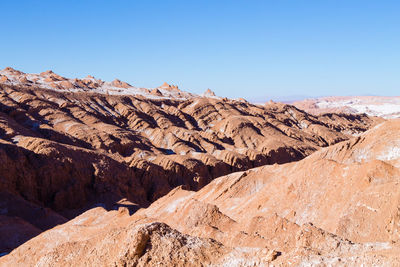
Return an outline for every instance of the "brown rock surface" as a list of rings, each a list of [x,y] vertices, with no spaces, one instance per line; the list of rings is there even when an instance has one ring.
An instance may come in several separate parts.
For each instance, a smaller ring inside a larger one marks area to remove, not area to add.
[[[65,224],[48,231],[29,241],[10,254],[0,259],[0,266],[46,266],[50,265],[65,266],[186,266],[202,266],[206,265],[217,266],[225,265],[229,266],[238,263],[268,264],[275,256],[275,252],[266,249],[249,251],[225,247],[220,243],[212,239],[195,237],[183,234],[162,223],[152,221],[145,218],[135,220],[122,210],[106,212],[103,208],[96,208],[85,213]],[[32,249],[41,253],[32,252]]]
[[[3,75],[0,75],[0,82],[3,83],[8,81],[8,80],[7,76]]]
[[[128,83],[120,81],[121,80],[115,79],[111,84],[116,87],[124,88],[128,88],[132,86],[128,84]]]
[[[399,206],[400,202],[399,194],[400,160],[399,143],[400,120],[386,122],[351,140],[321,150],[298,162],[280,165],[266,166],[217,178],[198,192],[187,191],[179,188],[153,203],[149,208],[138,211],[133,217],[144,217],[163,222],[183,233],[204,238],[210,237],[220,242],[227,247],[248,247],[259,248],[266,247],[282,253],[276,260],[276,264],[290,262],[302,265],[360,265],[379,265],[392,266],[400,264]]]
[[[204,93],[203,95],[206,96],[216,96],[214,92],[210,89],[207,89]]]
[[[291,106],[278,104],[262,107],[236,101],[200,97],[186,100],[158,100],[127,96],[111,96],[81,92],[73,93],[63,93],[37,88],[33,89],[14,86],[1,85],[0,98],[0,123],[3,159],[6,179],[1,183],[2,187],[31,201],[37,201],[58,211],[81,207],[102,192],[110,192],[142,205],[155,200],[178,185],[184,185],[193,190],[197,190],[218,176],[267,164],[290,162],[301,159],[322,147],[348,139],[350,134],[363,132],[376,122],[365,116],[330,116],[314,117]],[[74,201],[67,201],[74,194]],[[10,170],[9,165],[16,166]]]
[[[385,253],[394,254],[397,244],[397,195],[388,191],[396,186],[398,148],[388,148],[387,144],[395,145],[398,122],[387,122],[362,134],[382,120],[364,115],[328,114],[314,116],[292,106],[272,102],[263,106],[223,98],[194,96],[167,84],[154,91],[141,90],[154,97],[134,94],[138,88],[128,87],[118,95],[99,93],[105,82],[91,78],[70,80],[48,71],[38,77],[7,69],[2,71],[12,78],[4,84],[0,84],[0,190],[10,201],[0,202],[1,214],[0,234],[15,231],[16,239],[1,247],[5,253],[33,236],[38,235],[0,260],[0,264],[43,265],[153,264],[166,263],[180,265],[253,263],[259,265],[273,261],[284,262],[295,257],[295,262],[328,261],[339,257],[350,262],[385,263]],[[32,82],[25,86],[15,83],[15,75],[29,78]],[[92,209],[69,222],[40,233],[95,206],[104,207]],[[49,77],[48,89],[36,86]],[[165,96],[165,91],[175,92],[178,97]],[[116,85],[106,90],[119,90]],[[130,245],[110,246],[117,243]]]
[[[129,216],[129,211],[120,204],[117,211],[106,211],[101,208],[92,209],[69,222],[39,235],[0,259],[0,264],[7,265],[21,264],[25,265],[46,264],[74,265],[97,264],[104,260],[106,265],[162,264],[171,265],[258,266],[279,265],[314,266],[353,266],[357,265],[372,266],[398,266],[400,262],[399,190],[400,164],[400,120],[391,120],[378,125],[357,137],[320,150],[300,161],[279,165],[265,166],[216,178],[197,192],[186,190],[181,187],[175,189],[149,206]],[[73,258],[66,255],[78,255]]]
[[[162,96],[162,93],[156,88],[152,90],[151,89],[151,94],[154,95],[158,96]]]

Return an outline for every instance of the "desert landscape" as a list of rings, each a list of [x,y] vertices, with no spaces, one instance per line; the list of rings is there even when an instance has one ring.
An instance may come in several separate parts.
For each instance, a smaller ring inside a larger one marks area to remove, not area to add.
[[[190,266],[207,265],[211,266],[326,265],[400,265],[400,199],[398,190],[400,171],[400,145],[399,141],[400,120],[348,112],[306,112],[295,106],[270,101],[262,105],[251,104],[244,99],[230,99],[217,96],[209,89],[202,95],[187,92],[166,83],[157,88],[138,88],[121,81],[106,82],[91,76],[83,79],[66,78],[49,71],[38,74],[30,74],[8,67],[1,71],[0,98],[0,175],[0,241],[0,266],[131,266],[160,265]]]
[[[154,0],[150,1],[82,1],[20,0],[1,2],[0,81],[0,267],[165,267],[268,267],[300,266],[305,267],[400,266],[400,1],[332,1],[211,1]]]

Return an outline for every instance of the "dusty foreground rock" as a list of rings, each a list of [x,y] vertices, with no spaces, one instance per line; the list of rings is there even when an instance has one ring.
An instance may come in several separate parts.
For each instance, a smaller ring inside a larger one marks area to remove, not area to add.
[[[165,265],[188,266],[264,266],[272,265],[321,266],[400,266],[400,187],[400,120],[385,122],[359,136],[316,152],[301,161],[286,164],[265,166],[230,174],[214,180],[197,192],[185,190],[180,187],[175,189],[146,208],[141,209],[132,215],[122,203],[117,210],[107,211],[100,207],[88,211],[68,222],[45,232],[32,239],[0,259],[1,266],[50,266],[86,266],[90,265],[123,266]]]

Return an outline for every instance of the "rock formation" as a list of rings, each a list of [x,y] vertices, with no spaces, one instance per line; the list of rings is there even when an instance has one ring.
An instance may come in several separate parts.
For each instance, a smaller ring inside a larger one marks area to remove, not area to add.
[[[210,89],[207,89],[203,94],[203,96],[208,97],[215,97],[216,96],[214,92]]]
[[[201,264],[235,266],[267,266],[271,263],[275,266],[291,264],[303,266],[343,265],[394,266],[400,265],[399,200],[400,154],[398,148],[400,121],[388,121],[355,138],[323,149],[300,161],[286,164],[265,166],[217,178],[197,192],[178,187],[146,208],[129,215],[129,210],[122,205],[117,210],[108,212],[102,208],[95,208],[66,223],[32,239],[1,259],[0,263],[7,265],[22,264],[26,265],[43,264],[78,265],[99,264],[103,256],[108,265],[122,266],[126,265],[165,264],[183,266],[188,265],[197,266]],[[66,255],[78,255],[73,258]]]
[[[245,101],[190,94],[167,84],[155,89],[135,88],[120,81],[109,83],[90,77],[82,79],[68,79],[49,71],[41,74],[26,74],[9,68],[0,72],[8,78],[0,86],[0,232],[3,238],[0,253],[11,253],[0,258],[0,265],[125,265],[168,264],[181,266],[216,265],[265,265],[291,262],[306,265],[310,263],[377,264],[398,263],[398,196],[393,190],[397,185],[399,152],[397,142],[400,123],[361,115],[328,113],[321,115],[312,115],[290,105],[272,102],[265,105],[254,105]]]

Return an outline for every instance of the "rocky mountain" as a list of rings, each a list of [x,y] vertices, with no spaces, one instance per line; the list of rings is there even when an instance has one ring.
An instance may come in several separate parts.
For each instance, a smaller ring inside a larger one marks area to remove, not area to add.
[[[312,114],[316,115],[335,112],[336,113],[359,114],[366,114],[370,116],[379,116],[388,119],[400,117],[400,97],[396,96],[391,97],[379,96],[348,96],[344,97],[328,97],[309,99],[293,102],[293,105]]]
[[[22,85],[28,87],[39,87],[61,92],[92,92],[110,95],[133,95],[144,96],[152,99],[169,98],[171,97],[176,99],[187,98],[195,95],[186,92],[182,92],[176,85],[170,85],[165,83],[154,91],[150,89],[134,87],[127,83],[116,79],[111,82],[102,81],[101,79],[97,79],[90,75],[82,79],[74,78],[67,78],[59,75],[50,70],[37,74],[31,74],[22,72],[9,67],[6,68],[0,71],[0,83],[11,85]]]
[[[270,217],[261,218],[260,225],[282,223],[288,224],[293,231],[310,231],[324,240],[328,238],[332,242],[365,242],[351,235],[345,235],[332,225],[317,221],[327,215],[321,211],[331,206],[325,204],[309,221],[304,213],[308,204],[293,204],[298,192],[304,194],[304,203],[315,202],[324,205],[323,193],[317,198],[310,198],[324,183],[320,181],[313,187],[307,187],[308,178],[323,175],[328,180],[336,155],[320,166],[315,163],[321,153],[359,139],[353,139],[384,120],[363,115],[334,114],[312,115],[293,106],[271,102],[264,105],[253,105],[243,99],[235,100],[218,97],[209,89],[201,96],[183,91],[176,86],[165,83],[157,88],[138,88],[121,81],[105,82],[89,76],[83,79],[68,79],[49,71],[39,74],[28,74],[9,68],[0,71],[0,213],[0,253],[7,253],[31,238],[11,254],[1,258],[0,264],[78,265],[88,261],[95,264],[105,259],[117,264],[156,264],[170,259],[171,264],[196,265],[200,262],[218,265],[241,259],[245,262],[265,263],[298,247],[298,243],[291,241],[285,245],[262,243],[265,250],[247,249],[257,243],[246,227],[253,227],[262,236],[267,235],[272,228],[261,229],[256,222],[246,220],[255,217],[265,204]],[[121,242],[136,243],[123,252],[118,246],[111,250],[107,245]],[[81,256],[70,259],[64,253],[77,253]],[[292,181],[293,193],[288,193],[287,181]],[[258,195],[267,183],[270,190]],[[32,255],[23,250],[33,251],[33,247],[40,249]],[[238,216],[243,216],[247,219],[241,223]],[[231,189],[240,186],[231,196]],[[286,238],[294,238],[291,231]],[[110,250],[103,257],[103,249]],[[306,221],[314,224],[305,227]],[[109,240],[99,244],[100,239]],[[348,155],[342,151],[340,157]],[[343,203],[350,200],[343,197]]]
[[[400,264],[399,201],[400,154],[398,150],[399,145],[400,120],[383,122],[357,137],[320,150],[302,160],[286,164],[263,166],[217,178],[197,192],[178,187],[153,203],[131,215],[128,208],[122,204],[115,211],[107,211],[100,207],[88,211],[65,224],[56,227],[32,239],[0,260],[4,266],[25,265],[41,266],[54,264],[74,266],[93,265],[107,265],[124,266],[128,265],[225,266],[284,266],[289,264],[299,266],[353,266],[357,265],[376,266],[396,266]]]

